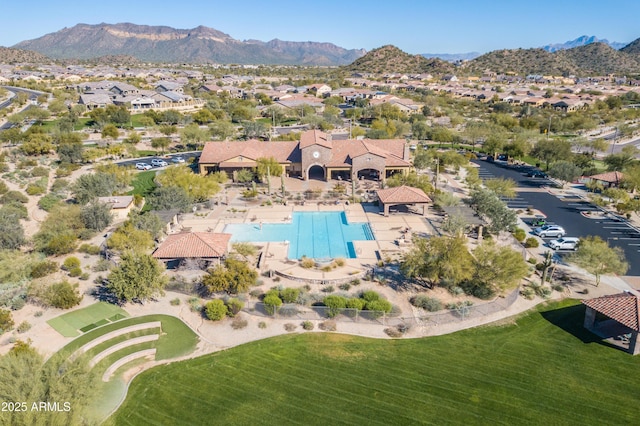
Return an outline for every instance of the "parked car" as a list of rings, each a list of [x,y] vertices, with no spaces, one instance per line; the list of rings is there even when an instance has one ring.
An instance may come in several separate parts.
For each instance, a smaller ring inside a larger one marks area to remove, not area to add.
[[[548,224],[546,218],[538,217],[537,217],[532,220],[531,225],[533,227],[540,227],[544,226]]]
[[[139,170],[148,170],[152,168],[152,166],[146,163],[136,163],[135,167]]]
[[[545,179],[549,176],[543,172],[539,170],[532,170],[527,173],[526,177],[539,178]]]
[[[185,159],[183,157],[179,156],[175,157],[174,157],[170,160],[174,163],[185,163]]]
[[[155,158],[151,160],[151,164],[152,166],[161,167],[167,166],[169,164],[164,160]]]
[[[548,243],[549,247],[555,250],[576,250],[579,243],[579,238],[573,237],[563,237],[558,239],[552,240]]]
[[[564,229],[560,226],[554,225],[547,225],[540,227],[536,228],[533,232],[542,238],[546,238],[551,237],[559,238],[563,237],[566,233]]]

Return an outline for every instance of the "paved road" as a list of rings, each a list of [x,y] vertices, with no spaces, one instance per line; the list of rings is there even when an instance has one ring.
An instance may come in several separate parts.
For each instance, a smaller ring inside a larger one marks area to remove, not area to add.
[[[524,209],[531,206],[543,212],[550,221],[563,227],[569,236],[583,237],[591,235],[596,235],[609,242],[610,246],[617,246],[623,249],[630,268],[626,275],[640,276],[640,232],[624,221],[618,221],[612,218],[590,219],[583,216],[580,212],[595,211],[599,209],[585,200],[575,195],[568,196],[554,195],[543,188],[553,184],[547,179],[528,178],[522,171],[479,160],[475,162],[480,166],[479,174],[481,178],[502,177],[513,179],[517,183],[519,190],[517,197],[510,200],[505,200],[510,207],[517,209]]]

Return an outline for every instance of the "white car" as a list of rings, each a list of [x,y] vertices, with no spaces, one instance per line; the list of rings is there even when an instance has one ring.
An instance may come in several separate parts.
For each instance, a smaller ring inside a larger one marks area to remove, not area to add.
[[[139,170],[149,170],[153,167],[152,166],[146,163],[136,163],[135,167]]]
[[[549,247],[555,250],[576,250],[579,243],[579,238],[573,237],[563,237],[558,239],[552,240],[548,243]]]
[[[183,157],[179,156],[175,157],[174,157],[170,160],[174,163],[185,163],[185,159]]]
[[[558,238],[562,237],[566,234],[565,230],[561,226],[553,225],[545,225],[534,230],[533,233],[543,238],[552,237]]]
[[[157,167],[164,167],[168,165],[168,163],[164,160],[155,158],[151,160],[151,165]]]

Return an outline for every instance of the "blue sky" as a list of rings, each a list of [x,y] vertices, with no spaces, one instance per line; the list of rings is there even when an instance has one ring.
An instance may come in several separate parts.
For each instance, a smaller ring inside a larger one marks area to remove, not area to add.
[[[35,38],[81,23],[91,24],[128,22],[146,25],[164,25],[186,30],[201,25],[222,31],[239,40],[244,39],[330,42],[342,47],[373,49],[390,43],[409,53],[459,53],[477,51],[482,53],[503,48],[531,48],[574,39],[582,35],[591,35],[617,42],[630,42],[640,37],[640,26],[637,22],[640,11],[640,1],[619,1],[612,3],[591,0],[575,1],[556,0],[518,1],[495,0],[491,1],[455,0],[444,1],[420,0],[403,0],[387,2],[368,0],[324,0],[320,1],[290,0],[187,0],[171,2],[159,0],[111,0],[104,2],[65,0],[54,1],[35,0],[28,2],[5,0],[0,8],[0,46],[11,46],[21,41]]]

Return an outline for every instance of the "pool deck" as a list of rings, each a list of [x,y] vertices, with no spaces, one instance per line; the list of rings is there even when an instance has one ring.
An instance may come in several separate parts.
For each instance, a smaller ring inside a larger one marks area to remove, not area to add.
[[[272,270],[285,277],[323,283],[348,281],[361,276],[375,266],[378,261],[400,255],[407,247],[400,242],[404,230],[408,228],[413,235],[429,235],[434,232],[431,226],[423,215],[407,213],[393,213],[385,218],[378,207],[369,205],[343,203],[335,205],[308,202],[303,205],[284,205],[276,204],[269,206],[247,203],[225,206],[219,206],[208,214],[199,216],[190,214],[184,215],[182,222],[183,227],[195,232],[222,232],[228,223],[284,223],[291,220],[292,212],[345,211],[349,222],[369,222],[376,240],[354,242],[357,258],[345,260],[345,266],[326,271],[315,269],[305,269],[299,266],[298,261],[287,259],[288,243],[264,242],[262,246],[263,255],[259,265],[261,271]]]

